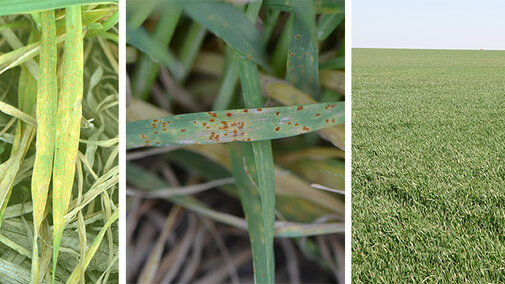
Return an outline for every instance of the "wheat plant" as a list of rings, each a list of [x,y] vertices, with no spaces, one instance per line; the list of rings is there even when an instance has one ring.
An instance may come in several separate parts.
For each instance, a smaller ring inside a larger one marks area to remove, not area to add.
[[[293,282],[334,282],[343,280],[344,154],[344,0],[288,1],[267,0],[263,1],[127,1],[127,58],[128,82],[126,142],[128,150],[126,172],[128,198],[127,205],[127,281],[141,283],[191,282],[196,283],[237,282],[255,279],[256,283]],[[324,273],[304,273],[302,267]]]
[[[117,282],[118,268],[117,230],[118,206],[117,186],[118,182],[118,87],[117,29],[118,15],[117,3],[100,4],[101,1],[15,1],[8,0],[0,2],[0,244],[0,278],[2,283],[113,283]]]

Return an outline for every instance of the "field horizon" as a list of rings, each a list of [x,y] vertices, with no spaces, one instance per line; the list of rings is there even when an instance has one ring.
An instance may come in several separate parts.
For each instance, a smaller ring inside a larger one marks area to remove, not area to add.
[[[376,49],[383,50],[423,50],[444,51],[500,51],[505,51],[505,48],[501,49],[496,49],[476,48],[472,49],[462,48],[416,48],[396,47],[354,47],[351,49],[356,50],[363,49],[378,50]]]
[[[352,282],[501,282],[505,281],[505,149],[504,145],[505,137],[505,51],[453,50],[373,49],[353,48],[352,63]]]

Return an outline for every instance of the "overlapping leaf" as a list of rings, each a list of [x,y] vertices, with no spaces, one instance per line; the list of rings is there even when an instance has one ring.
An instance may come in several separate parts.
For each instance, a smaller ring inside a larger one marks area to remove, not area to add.
[[[150,146],[205,144],[239,141],[257,141],[287,137],[306,133],[335,125],[344,121],[344,103],[336,103],[323,103],[308,105],[266,108],[245,109],[209,112],[193,113],[132,122],[127,123],[126,141],[128,149]]]

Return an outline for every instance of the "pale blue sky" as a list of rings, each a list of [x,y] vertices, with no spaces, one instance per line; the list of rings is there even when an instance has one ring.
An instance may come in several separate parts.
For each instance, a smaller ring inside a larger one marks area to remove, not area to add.
[[[381,0],[352,0],[352,47],[393,48],[463,49],[496,49],[505,50],[505,0]]]

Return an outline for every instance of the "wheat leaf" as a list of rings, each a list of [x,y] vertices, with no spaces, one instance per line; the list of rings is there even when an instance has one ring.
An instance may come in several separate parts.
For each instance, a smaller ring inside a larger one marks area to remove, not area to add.
[[[81,10],[81,6],[72,6],[66,9],[66,34],[64,47],[63,76],[63,80],[61,89],[57,114],[57,125],[56,132],[53,177],[53,280],[54,281],[60,244],[65,222],[64,216],[67,212],[73,186],[80,132],[80,125],[82,114],[83,76],[83,46],[82,31]]]
[[[307,105],[280,107],[230,110],[210,112],[203,112],[163,117],[156,119],[136,121],[127,123],[126,139],[127,149],[152,146],[186,145],[195,144],[205,144],[241,141],[245,142],[266,140],[287,137],[306,133],[335,125],[344,121],[344,103],[338,102],[336,103],[323,103]]]

